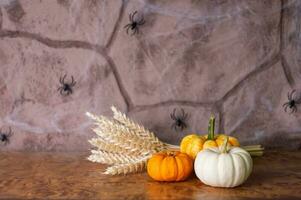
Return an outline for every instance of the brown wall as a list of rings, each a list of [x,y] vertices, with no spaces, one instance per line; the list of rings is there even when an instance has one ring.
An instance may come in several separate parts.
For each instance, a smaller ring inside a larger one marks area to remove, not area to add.
[[[3,132],[7,132],[10,126],[13,132],[8,145],[1,143],[0,150],[86,150],[90,147],[86,140],[94,135],[90,129],[93,124],[84,114],[88,111],[97,114],[111,115],[110,106],[115,105],[134,119],[154,131],[165,142],[178,143],[183,136],[191,132],[206,133],[208,117],[213,114],[217,117],[217,132],[224,132],[238,137],[243,144],[252,144],[259,143],[271,148],[279,147],[293,149],[301,148],[301,108],[294,114],[285,113],[282,106],[287,100],[287,93],[294,89],[298,89],[294,98],[298,99],[301,76],[301,1],[251,0],[136,0],[123,1],[119,0],[6,0],[0,2],[0,126]],[[170,115],[174,108],[182,108],[190,115],[187,120],[188,128],[182,131],[171,130],[172,121]],[[128,14],[138,10],[137,20],[143,15],[146,23],[139,27],[139,34],[129,36],[124,28],[129,21]],[[59,80],[64,74],[68,74],[66,81],[70,81],[72,75],[77,82],[70,96],[61,96],[57,89],[60,85]]]

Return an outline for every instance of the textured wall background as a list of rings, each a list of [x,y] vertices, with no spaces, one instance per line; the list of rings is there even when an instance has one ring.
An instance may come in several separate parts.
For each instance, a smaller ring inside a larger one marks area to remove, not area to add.
[[[0,14],[0,126],[5,133],[11,128],[14,134],[10,138],[10,144],[1,144],[0,150],[86,150],[90,147],[86,140],[94,135],[90,129],[92,122],[83,114],[87,111],[98,114],[111,115],[110,106],[115,105],[134,119],[154,131],[164,141],[178,143],[184,135],[192,132],[205,133],[207,129],[207,122],[211,113],[215,114],[219,132],[225,132],[238,137],[243,144],[251,144],[260,143],[271,148],[279,147],[296,149],[301,147],[301,107],[297,113],[289,114],[284,112],[282,105],[287,101],[287,93],[294,89],[300,89],[301,71],[301,1],[259,0],[253,1],[241,0],[132,0],[126,1],[114,0],[2,0]],[[171,129],[172,120],[168,117],[174,108],[182,108],[190,115],[187,129],[183,131],[175,131]],[[146,23],[140,27],[140,35],[129,36],[123,27],[129,22],[128,15],[136,10],[144,17]],[[59,77],[68,74],[66,81],[70,81],[71,74],[77,82],[72,95],[62,97],[56,89],[60,86]]]

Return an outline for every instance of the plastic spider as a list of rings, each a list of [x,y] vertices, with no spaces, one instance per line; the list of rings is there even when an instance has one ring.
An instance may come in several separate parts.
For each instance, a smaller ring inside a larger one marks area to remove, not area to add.
[[[183,111],[185,110],[181,108],[181,115],[177,115],[176,112],[176,107],[170,115],[171,119],[174,120],[173,125],[172,123],[171,128],[176,130],[177,132],[179,128],[181,131],[186,128],[187,128],[187,126],[186,122],[185,122],[188,116],[188,114]]]
[[[131,29],[132,33],[131,35],[133,35],[137,33],[138,35],[139,31],[139,26],[143,25],[145,22],[144,18],[143,17],[142,15],[141,18],[139,21],[135,19],[135,15],[139,12],[135,11],[134,13],[130,14],[129,13],[129,17],[130,23],[123,27],[127,29],[126,30],[127,34],[129,34],[129,29]]]
[[[9,139],[12,135],[13,134],[11,129],[10,127],[8,133],[2,132],[2,129],[0,129],[0,139],[1,143],[4,143],[2,144],[7,145],[9,143]]]
[[[293,97],[295,97],[294,92],[295,94],[296,90],[293,90],[290,94],[289,91],[287,95],[288,97],[288,102],[287,102],[283,104],[284,110],[286,112],[287,112],[287,108],[289,108],[291,110],[290,113],[297,112],[297,104],[300,104],[301,103],[300,100],[297,100]]]
[[[73,93],[73,89],[72,89],[76,84],[75,80],[74,82],[74,78],[75,77],[71,76],[71,83],[65,83],[65,79],[67,75],[66,74],[62,77],[64,78],[60,77],[60,81],[61,85],[58,89],[58,91],[59,91],[61,95],[66,96]]]

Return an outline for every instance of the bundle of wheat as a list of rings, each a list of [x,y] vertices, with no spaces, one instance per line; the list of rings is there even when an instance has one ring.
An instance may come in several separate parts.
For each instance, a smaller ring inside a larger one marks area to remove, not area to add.
[[[113,175],[118,174],[125,174],[143,171],[145,168],[147,160],[155,153],[161,151],[169,149],[170,145],[162,142],[155,135],[155,134],[129,119],[126,115],[117,110],[115,107],[111,107],[114,114],[113,119],[111,120],[103,116],[96,116],[90,113],[86,113],[88,117],[89,117],[95,121],[96,128],[92,130],[99,136],[96,138],[92,138],[89,142],[96,148],[91,151],[92,154],[88,157],[88,160],[105,164],[112,165],[106,169],[105,174],[109,174]]]

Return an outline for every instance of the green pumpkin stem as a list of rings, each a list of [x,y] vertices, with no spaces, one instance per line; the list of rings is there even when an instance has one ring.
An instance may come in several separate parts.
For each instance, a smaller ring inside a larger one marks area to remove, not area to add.
[[[227,153],[227,149],[229,137],[227,136],[225,140],[223,142],[221,149],[222,149],[221,153]]]
[[[209,120],[208,131],[208,135],[207,139],[210,140],[214,140],[214,135],[215,121],[215,117],[213,116],[211,116]]]

